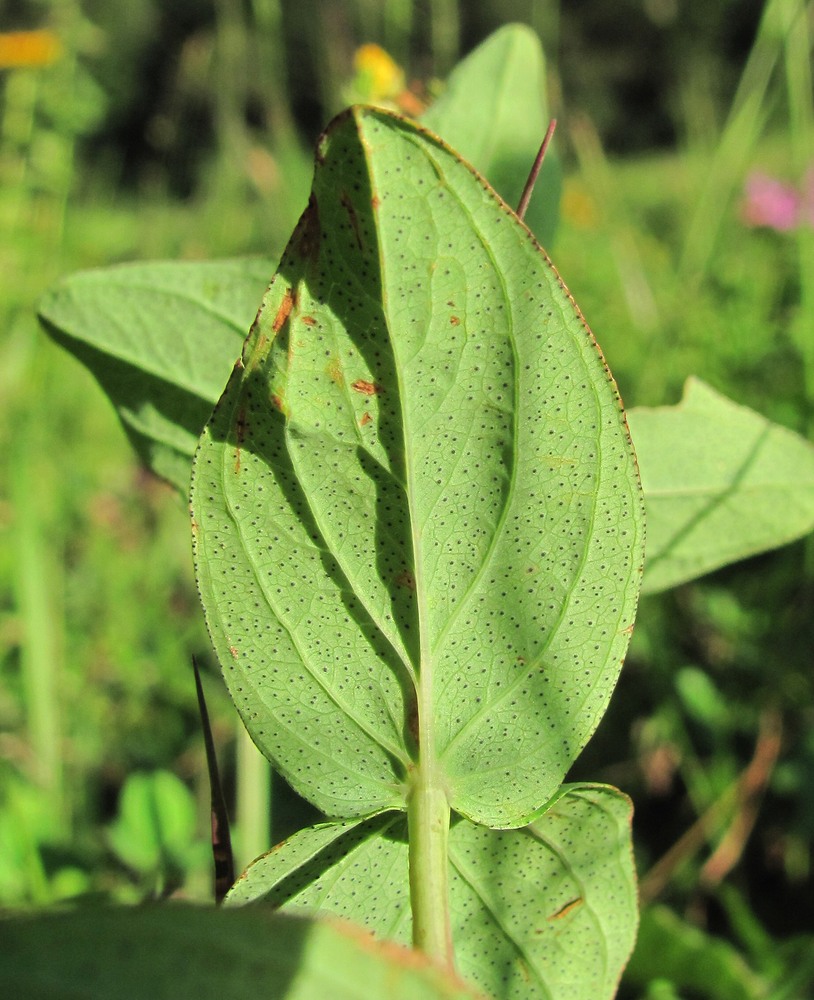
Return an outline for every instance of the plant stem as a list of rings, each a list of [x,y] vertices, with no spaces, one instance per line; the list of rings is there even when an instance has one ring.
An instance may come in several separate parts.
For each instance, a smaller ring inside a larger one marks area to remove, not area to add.
[[[271,847],[271,769],[269,763],[253,743],[242,722],[238,718],[237,747],[237,791],[236,798],[237,838],[237,860],[240,871],[252,860]]]
[[[449,804],[444,790],[432,785],[426,768],[419,767],[414,775],[415,781],[408,802],[409,863],[414,947],[449,968],[454,967],[448,903],[448,839],[450,819]]]

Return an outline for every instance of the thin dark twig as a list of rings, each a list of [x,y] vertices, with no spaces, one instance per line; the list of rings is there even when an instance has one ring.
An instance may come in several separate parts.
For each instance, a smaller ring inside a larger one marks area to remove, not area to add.
[[[229,820],[220,778],[212,733],[197,661],[193,656],[192,661],[194,670],[196,689],[204,741],[211,796],[211,837],[214,868],[214,893],[216,906],[220,904],[235,881],[234,859],[231,844]]]
[[[551,119],[527,180],[516,211],[517,216],[523,220],[538,176],[545,156],[557,124],[556,119]]]

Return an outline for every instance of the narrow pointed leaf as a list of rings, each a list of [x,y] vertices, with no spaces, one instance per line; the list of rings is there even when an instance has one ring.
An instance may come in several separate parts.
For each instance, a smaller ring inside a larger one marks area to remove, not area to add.
[[[258,259],[199,263],[158,263],[127,265],[77,273],[56,284],[39,303],[39,318],[51,336],[87,366],[111,399],[137,453],[151,469],[174,485],[185,497],[188,491],[191,460],[198,438],[224,386],[273,269],[272,263]]]
[[[629,800],[614,788],[587,785],[566,787],[547,812],[526,829],[495,832],[463,820],[453,823],[450,835],[450,905],[457,967],[467,979],[495,998],[581,998],[597,1000],[614,995],[621,971],[634,945],[637,922],[637,898],[631,844]],[[253,864],[232,889],[226,902],[235,905],[261,901],[294,912],[335,914],[364,924],[380,937],[408,943],[412,934],[407,882],[408,853],[404,821],[389,815],[370,820],[326,825],[305,830]]]
[[[537,35],[525,25],[511,24],[498,29],[457,65],[450,75],[444,92],[422,116],[422,123],[435,132],[476,168],[512,208],[517,206],[534,159],[545,134],[549,116],[547,105],[545,57]],[[547,248],[553,239],[558,220],[561,183],[561,170],[555,151],[550,148],[526,214],[525,222]]]
[[[253,738],[300,792],[330,816],[352,817],[403,806],[422,731],[432,759],[422,761],[457,811],[489,826],[523,825],[542,808],[597,725],[618,675],[634,615],[642,557],[642,513],[638,478],[618,396],[601,354],[553,268],[527,230],[478,175],[436,138],[398,117],[370,109],[355,109],[337,118],[320,142],[311,204],[292,238],[230,383],[202,439],[195,463],[192,506],[197,574],[207,622],[230,689]]]
[[[174,905],[125,909],[89,909],[0,921],[0,972],[5,996],[30,1000],[153,1000],[171,997],[175,1000],[309,1000],[319,997],[347,1000],[477,1000],[477,995],[460,981],[410,950],[377,944],[368,935],[350,925],[284,917],[257,910],[228,911]]]
[[[648,522],[647,552],[643,589],[654,593],[685,582],[725,565],[802,537],[814,529],[814,446],[800,436],[723,397],[697,378],[687,380],[682,401],[676,407],[636,408],[629,413],[645,493]]]

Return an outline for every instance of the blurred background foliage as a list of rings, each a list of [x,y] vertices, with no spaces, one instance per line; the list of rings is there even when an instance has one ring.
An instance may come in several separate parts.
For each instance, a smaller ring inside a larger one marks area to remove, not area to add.
[[[565,177],[561,224],[551,254],[597,334],[628,404],[675,403],[685,377],[694,372],[729,396],[810,437],[814,419],[814,123],[811,83],[812,4],[803,0],[572,0],[486,0],[475,5],[451,0],[129,0],[1,0],[0,16],[0,455],[0,907],[43,905],[74,897],[131,900],[172,893],[208,899],[208,788],[190,662],[193,653],[203,663],[214,733],[230,789],[235,785],[236,723],[208,650],[191,575],[186,515],[171,492],[136,466],[109,404],[84,370],[45,339],[34,323],[34,301],[58,275],[124,260],[278,254],[306,201],[313,139],[348,100],[374,96],[377,71],[390,66],[407,112],[431,102],[456,60],[503,23],[525,21],[538,31],[549,60],[548,90]],[[644,910],[641,942],[619,995],[646,998],[802,998],[814,994],[814,677],[812,670],[814,547],[809,541],[757,558],[643,603],[633,647],[609,712],[573,776],[612,781],[632,795]],[[251,840],[247,805],[237,819],[241,864],[268,845]],[[271,827],[280,837],[299,822],[279,793]],[[357,50],[368,42],[384,47],[395,63],[366,62]]]

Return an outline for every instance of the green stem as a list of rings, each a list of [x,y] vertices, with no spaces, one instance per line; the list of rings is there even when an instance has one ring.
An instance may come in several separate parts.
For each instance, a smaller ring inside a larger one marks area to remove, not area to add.
[[[445,792],[428,781],[427,770],[419,768],[414,774],[415,780],[408,803],[409,859],[411,904],[412,910],[414,947],[449,968],[454,966],[448,900],[448,839],[450,820],[450,808]]]
[[[237,856],[238,869],[242,870],[249,862],[271,848],[271,769],[269,763],[253,743],[242,722],[238,718],[236,777]]]

